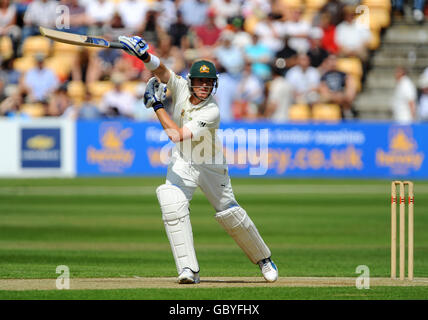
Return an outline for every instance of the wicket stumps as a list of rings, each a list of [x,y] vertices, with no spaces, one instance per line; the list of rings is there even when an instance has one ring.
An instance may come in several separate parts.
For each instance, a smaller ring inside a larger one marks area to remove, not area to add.
[[[413,280],[413,263],[414,255],[413,257],[414,243],[414,228],[413,224],[414,218],[414,192],[413,183],[410,181],[393,181],[391,185],[391,278],[396,280],[397,248],[396,249],[397,235],[397,217],[396,213],[397,201],[397,184],[399,187],[399,238],[400,247],[399,245],[400,257],[399,255],[400,280],[405,280],[405,205],[406,201],[405,196],[405,187],[407,184],[408,206],[408,280]]]

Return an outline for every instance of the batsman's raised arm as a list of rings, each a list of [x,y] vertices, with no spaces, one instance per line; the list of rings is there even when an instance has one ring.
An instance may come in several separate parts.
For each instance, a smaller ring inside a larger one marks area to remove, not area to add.
[[[123,46],[126,52],[137,57],[143,61],[148,69],[153,72],[154,75],[159,78],[162,83],[168,83],[170,76],[170,72],[166,66],[162,63],[158,57],[147,52],[149,47],[146,41],[140,37],[136,36],[130,37],[120,36],[118,40]]]

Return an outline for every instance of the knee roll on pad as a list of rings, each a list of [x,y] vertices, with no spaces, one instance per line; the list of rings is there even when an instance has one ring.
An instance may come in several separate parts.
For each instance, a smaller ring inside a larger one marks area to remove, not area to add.
[[[245,253],[252,262],[256,264],[260,260],[271,257],[271,252],[260,235],[255,225],[243,208],[236,206],[223,211],[216,214],[215,217],[220,224],[228,233]]]
[[[176,265],[178,274],[186,267],[195,272],[199,272],[199,266],[197,261],[193,243],[193,236],[189,213],[189,203],[183,191],[176,186],[164,184],[158,187],[156,190],[157,197],[160,205],[165,228],[171,247]]]

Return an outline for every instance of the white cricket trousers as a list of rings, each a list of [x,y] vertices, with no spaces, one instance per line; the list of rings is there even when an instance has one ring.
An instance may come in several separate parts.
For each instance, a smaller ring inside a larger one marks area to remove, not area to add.
[[[197,187],[199,186],[211,204],[218,213],[238,204],[233,193],[230,178],[228,172],[228,168],[226,164],[206,164],[200,165],[187,162],[180,157],[173,157],[170,164],[169,163],[166,179],[166,184],[173,184],[180,188],[184,193],[189,202],[190,202]]]

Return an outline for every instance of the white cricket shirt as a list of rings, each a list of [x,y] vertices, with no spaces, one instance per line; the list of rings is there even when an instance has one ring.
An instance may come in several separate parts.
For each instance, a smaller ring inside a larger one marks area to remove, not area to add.
[[[222,151],[222,146],[216,134],[216,129],[219,129],[220,119],[220,111],[212,95],[206,100],[197,105],[193,105],[190,101],[191,94],[189,90],[187,80],[177,75],[170,69],[171,76],[167,84],[172,96],[172,120],[181,128],[185,125],[192,133],[192,138],[175,144],[173,151],[173,157],[181,157],[184,161],[200,164],[217,164],[224,163],[224,159]]]

